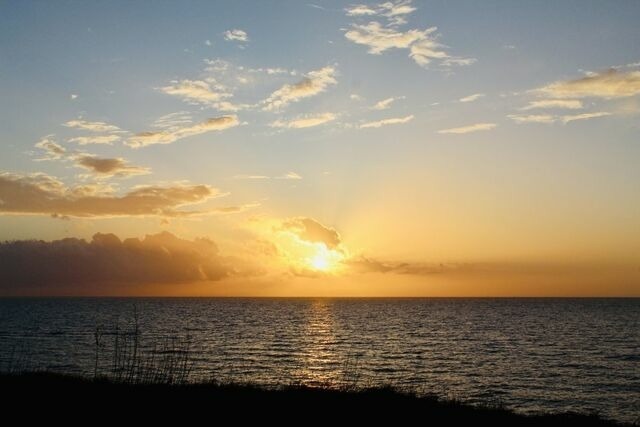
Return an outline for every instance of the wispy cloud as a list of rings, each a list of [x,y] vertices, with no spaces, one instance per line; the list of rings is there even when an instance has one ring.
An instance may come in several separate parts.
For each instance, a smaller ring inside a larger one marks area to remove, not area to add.
[[[276,179],[295,180],[300,180],[304,178],[296,172],[287,172],[287,173],[281,176],[276,177]]]
[[[376,121],[367,122],[367,123],[360,124],[359,128],[363,129],[370,128],[379,128],[383,126],[399,124],[404,124],[409,122],[414,119],[414,115],[409,115],[409,116],[394,118],[389,118]]]
[[[395,101],[405,99],[404,95],[398,97],[392,97],[379,101],[370,108],[373,110],[384,110],[389,108]]]
[[[80,155],[75,157],[76,165],[85,169],[101,177],[110,177],[125,178],[138,175],[145,175],[151,173],[150,168],[136,166],[130,165],[124,158],[102,158],[91,155]]]
[[[275,128],[296,129],[306,128],[318,126],[332,121],[337,118],[337,114],[326,112],[328,113],[324,113],[303,115],[287,121],[283,120],[277,120],[271,123],[270,126]]]
[[[34,145],[35,147],[40,149],[44,151],[45,156],[34,160],[42,161],[46,161],[59,160],[65,157],[67,150],[62,146],[56,143],[53,135],[47,135]]]
[[[409,57],[419,65],[426,68],[435,60],[439,61],[442,66],[447,67],[465,65],[469,65],[476,61],[472,58],[451,57],[446,51],[446,47],[438,41],[437,27],[432,27],[422,30],[418,29],[400,30],[398,27],[407,23],[405,16],[417,10],[409,1],[398,1],[394,2],[387,2],[375,5],[354,5],[345,9],[347,15],[354,18],[373,17],[387,19],[386,25],[376,20],[361,24],[352,23],[350,29],[345,32],[345,37],[354,43],[368,46],[368,53],[378,55],[389,49],[409,49]]]
[[[530,123],[548,124],[560,122],[565,124],[573,121],[584,120],[608,116],[613,113],[608,112],[594,112],[590,113],[586,113],[574,115],[555,115],[545,114],[523,115],[508,115],[507,117],[519,124]]]
[[[519,110],[525,111],[535,109],[551,109],[555,108],[560,109],[582,109],[583,105],[580,100],[558,99],[544,99],[542,100],[532,101],[526,106]]]
[[[125,144],[133,148],[138,148],[155,144],[169,144],[181,139],[209,132],[228,129],[240,125],[239,121],[236,115],[228,115],[209,119],[203,122],[197,124],[158,131],[153,131],[140,133],[129,138]]]
[[[590,119],[604,117],[612,115],[612,113],[608,112],[595,112],[591,113],[586,113],[574,115],[566,115],[561,117],[561,121],[564,123],[568,123],[573,121],[584,120],[588,120]]]
[[[232,97],[231,93],[227,92],[226,88],[221,85],[212,85],[206,81],[198,80],[174,80],[170,85],[159,88],[160,91],[166,94],[180,97],[186,101],[198,104],[205,104],[215,106],[225,99]]]
[[[233,179],[242,180],[263,180],[270,179],[270,177],[269,176],[261,175],[257,175],[239,174],[241,175],[236,175],[232,177]]]
[[[118,135],[113,134],[109,135],[96,135],[75,137],[68,139],[68,142],[75,143],[79,145],[102,144],[110,145],[120,140],[122,138]]]
[[[119,127],[102,122],[98,121],[89,121],[83,120],[77,119],[79,120],[71,120],[63,124],[64,126],[77,129],[85,130],[93,132],[115,132],[122,131]]]
[[[323,68],[310,72],[299,82],[291,85],[287,84],[274,92],[263,102],[264,106],[263,109],[267,111],[273,111],[281,109],[293,102],[297,102],[301,99],[313,96],[323,92],[331,85],[337,84],[336,75],[336,69],[332,66],[328,66]]]
[[[442,134],[465,134],[474,132],[490,130],[496,128],[498,124],[492,123],[479,123],[475,124],[466,126],[447,129],[437,131],[437,133]]]
[[[485,96],[485,94],[481,93],[477,93],[459,99],[459,102],[464,103],[474,102],[475,101]]]
[[[249,40],[248,34],[243,30],[239,29],[231,29],[233,30],[228,30],[224,32],[224,39],[228,41],[244,42],[248,42]]]
[[[508,115],[507,117],[515,122],[519,124],[528,123],[552,123],[556,121],[556,117],[552,115],[544,114],[536,114],[534,115]]]
[[[587,98],[591,97],[608,99],[613,98],[619,98],[632,96],[640,94],[640,71],[621,72],[614,69],[601,73],[595,73],[578,79],[572,80],[555,82],[534,91],[553,98]]]
[[[397,0],[373,5],[367,5],[361,4],[349,6],[345,10],[346,15],[352,17],[366,17],[377,16],[386,18],[388,21],[388,25],[394,26],[401,25],[406,23],[405,15],[408,15],[414,12],[416,8],[412,6],[412,0]]]
[[[220,191],[207,185],[196,185],[178,184],[166,186],[146,186],[136,187],[123,195],[107,194],[87,194],[84,190],[84,186],[76,187],[68,187],[56,178],[42,173],[27,175],[7,173],[0,173],[0,208],[0,214],[59,215],[73,217],[161,216],[178,217],[205,214],[209,211],[184,210],[183,207],[200,203],[219,195]]]

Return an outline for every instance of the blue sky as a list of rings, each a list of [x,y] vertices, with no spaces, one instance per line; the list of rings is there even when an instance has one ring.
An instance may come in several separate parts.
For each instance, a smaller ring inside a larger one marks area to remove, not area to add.
[[[309,218],[341,234],[345,260],[364,254],[400,262],[449,262],[635,264],[640,246],[640,202],[637,185],[640,180],[640,30],[640,3],[633,1],[601,2],[417,1],[377,3],[270,1],[204,2],[0,2],[0,141],[0,171],[7,183],[0,193],[0,239],[90,237],[97,232],[109,231],[126,238],[164,230],[188,238],[208,236],[239,257],[250,240],[272,240],[294,267],[304,263],[280,236],[269,235],[289,218]],[[159,207],[143,208],[112,202],[140,189],[153,189]],[[43,191],[36,197],[57,199],[50,205],[11,191]],[[101,198],[88,209],[77,199],[87,196]]]

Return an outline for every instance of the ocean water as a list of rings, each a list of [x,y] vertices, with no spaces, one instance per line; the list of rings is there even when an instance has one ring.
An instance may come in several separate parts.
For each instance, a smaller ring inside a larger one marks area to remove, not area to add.
[[[141,346],[148,351],[171,338],[189,344],[193,378],[260,382],[267,385],[294,383],[329,386],[355,382],[359,385],[390,384],[476,403],[500,403],[519,411],[557,411],[598,412],[607,417],[631,422],[640,420],[640,299],[215,299],[170,299],[55,298],[49,299],[0,299],[0,370],[12,369],[18,361],[33,368],[93,375],[96,325],[103,331],[103,346],[113,336],[111,332],[131,330],[137,312]],[[108,354],[99,366],[110,365]]]

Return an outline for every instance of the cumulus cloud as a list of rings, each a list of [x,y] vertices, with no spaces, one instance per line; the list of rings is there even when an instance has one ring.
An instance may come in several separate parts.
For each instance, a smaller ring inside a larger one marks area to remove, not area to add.
[[[201,104],[215,105],[221,101],[232,96],[232,94],[227,92],[226,88],[221,85],[211,84],[205,81],[199,80],[173,80],[170,85],[159,88],[160,91],[166,94],[180,97],[186,101]]]
[[[178,184],[166,186],[144,186],[136,187],[122,195],[108,194],[95,194],[86,192],[86,186],[70,188],[54,177],[40,173],[28,175],[0,173],[0,214],[62,215],[72,217],[154,216],[177,217],[210,213],[206,211],[183,210],[183,207],[203,202],[219,195],[220,191],[207,185],[196,185]]]
[[[288,84],[285,85],[271,94],[267,99],[263,101],[264,106],[263,109],[267,111],[272,111],[281,109],[293,102],[297,102],[301,99],[314,96],[325,91],[329,86],[337,83],[336,76],[336,69],[332,66],[329,66],[310,72],[299,82],[292,85]]]
[[[215,281],[240,274],[233,259],[221,256],[215,242],[205,238],[191,240],[181,239],[167,231],[141,238],[122,239],[113,234],[96,233],[90,241],[74,238],[50,241],[17,241],[0,243],[0,292],[16,292],[38,288],[53,294],[62,293],[69,287],[78,292],[77,284],[89,294],[113,291],[112,286],[127,285],[175,283],[187,283],[199,281]]]
[[[277,120],[271,123],[270,126],[275,128],[296,129],[306,128],[318,126],[332,121],[336,119],[337,115],[333,113],[321,113],[317,114],[313,114],[303,115],[287,121],[283,120]]]
[[[497,124],[493,123],[478,123],[472,125],[454,128],[440,130],[436,133],[443,134],[465,134],[480,131],[484,131],[493,129],[497,127]]]
[[[405,99],[403,95],[398,97],[392,97],[379,101],[370,108],[373,110],[384,110],[389,108],[394,101]]]
[[[389,118],[376,121],[367,122],[360,125],[359,128],[363,129],[366,128],[379,128],[383,126],[398,124],[402,124],[407,123],[414,119],[414,115],[408,115],[410,116],[395,118]]]
[[[308,242],[325,244],[328,249],[336,249],[341,243],[341,238],[339,233],[334,229],[324,225],[312,218],[306,217],[296,217],[284,221],[281,225],[281,230],[290,232],[297,236],[300,239]]]
[[[459,102],[464,103],[474,102],[475,101],[486,95],[482,93],[477,93],[459,99]]]
[[[507,117],[519,124],[528,123],[552,123],[556,121],[556,117],[552,115],[544,114],[538,114],[534,115],[508,115]]]
[[[537,93],[554,98],[602,98],[606,99],[627,97],[640,94],[640,71],[635,71],[623,72],[613,69],[600,73],[596,73],[574,80],[555,82],[536,90]]]
[[[180,127],[176,127],[158,131],[152,131],[140,133],[129,138],[125,144],[133,148],[138,148],[156,144],[169,144],[181,139],[209,132],[223,130],[237,126],[240,124],[236,115],[229,115],[209,119],[201,123]]]
[[[350,29],[345,32],[345,37],[352,42],[368,47],[368,53],[378,55],[389,49],[409,49],[409,57],[419,65],[425,68],[434,60],[438,60],[442,66],[447,67],[472,64],[476,60],[472,58],[462,58],[450,56],[445,50],[445,46],[438,42],[437,27],[432,27],[422,30],[418,29],[400,30],[398,27],[407,23],[405,16],[417,10],[410,1],[387,2],[372,6],[366,5],[355,5],[345,9],[347,16],[355,18],[379,18],[386,19],[386,24],[376,21],[371,21],[367,23],[352,23]]]
[[[561,109],[582,109],[583,105],[581,101],[577,100],[561,99],[545,99],[541,100],[533,101],[526,106],[519,110],[525,111],[535,109],[550,109],[554,108]]]
[[[128,163],[124,158],[102,158],[90,155],[78,155],[75,160],[78,166],[86,169],[99,176],[106,177],[113,177],[124,178],[139,175],[143,175],[151,173],[149,168],[130,165]]]
[[[52,135],[47,135],[34,145],[45,152],[44,157],[36,159],[40,161],[51,160],[59,160],[65,157],[67,150],[62,146],[56,143]]]
[[[224,36],[225,40],[230,41],[244,42],[248,42],[249,40],[248,34],[244,31],[240,29],[231,29],[233,30],[228,30],[224,32]]]
[[[118,135],[110,134],[112,135],[95,135],[78,137],[70,138],[67,142],[75,143],[80,145],[101,144],[105,144],[110,145],[115,142],[119,141],[122,138]]]
[[[104,122],[96,121],[75,120],[71,120],[63,124],[63,125],[67,127],[94,132],[120,132],[122,131],[118,126],[108,124]]]

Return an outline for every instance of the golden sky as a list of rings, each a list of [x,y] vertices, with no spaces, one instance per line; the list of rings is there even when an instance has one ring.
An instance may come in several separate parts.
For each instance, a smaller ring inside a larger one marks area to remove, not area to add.
[[[151,8],[145,3],[50,4],[22,2],[6,5],[0,17],[0,111],[4,124],[0,133],[0,295],[411,296],[640,296],[640,34],[637,29],[640,4],[565,3],[546,7],[498,2],[441,4],[427,1],[398,0],[380,3],[319,2],[315,4],[211,3]]]

